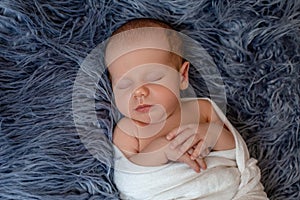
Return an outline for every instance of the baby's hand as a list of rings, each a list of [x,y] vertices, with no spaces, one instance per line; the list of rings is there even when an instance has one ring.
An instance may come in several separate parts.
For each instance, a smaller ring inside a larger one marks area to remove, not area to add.
[[[157,139],[154,141],[158,141],[159,140],[164,142],[162,143],[166,143],[168,144],[161,149],[163,149],[166,161],[165,162],[169,161],[173,161],[180,162],[184,163],[191,167],[194,171],[198,173],[200,172],[200,168],[205,169],[206,169],[206,165],[203,159],[198,158],[193,160],[191,159],[191,155],[190,155],[194,150],[191,149],[189,152],[183,152],[183,153],[180,151],[179,150],[170,148],[170,141],[168,141],[165,137],[161,137]]]
[[[170,149],[170,151],[168,151],[172,153],[166,153],[167,157],[168,160],[185,163],[186,164],[191,167],[194,171],[198,173],[200,172],[200,168],[204,170],[207,168],[206,162],[205,162],[204,158],[201,158],[199,157],[195,159],[191,159],[191,153],[195,150],[193,149],[188,150],[190,151],[183,153],[185,154],[181,154],[179,151]]]
[[[192,160],[196,160],[202,163],[204,162],[203,158],[207,156],[216,142],[218,137],[214,134],[209,134],[208,136],[210,137],[207,137],[207,131],[209,126],[212,126],[212,124],[206,123],[203,123],[199,124],[192,124],[184,125],[179,128],[176,128],[169,133],[166,137],[171,143],[170,144],[170,148],[181,152],[182,153],[189,151],[190,157]],[[200,161],[199,159],[200,156]]]
[[[174,129],[166,135],[166,139],[170,141],[170,147],[173,149],[177,149],[182,152],[186,152],[191,148],[195,149],[193,153],[193,157],[195,158],[200,156],[203,157],[207,156],[210,151],[214,147],[218,140],[218,139],[222,132],[222,128],[219,124],[213,123],[201,123],[199,124],[191,124],[183,125],[178,128]]]
[[[190,159],[197,162],[200,168],[204,170],[207,169],[207,164],[206,166],[205,158],[203,157],[196,157],[192,154],[195,152],[195,148],[194,150],[193,148],[189,150],[188,153],[190,157]]]
[[[194,171],[198,173],[200,172],[200,168],[204,169],[205,170],[207,168],[204,159],[199,159],[201,158],[194,160],[193,161],[190,157],[190,155],[188,152],[186,153],[180,157],[177,161],[180,162],[184,163],[191,167]]]

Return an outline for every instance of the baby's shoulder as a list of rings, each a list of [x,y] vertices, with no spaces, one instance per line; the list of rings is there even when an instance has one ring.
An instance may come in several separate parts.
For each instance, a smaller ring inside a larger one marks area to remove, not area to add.
[[[210,118],[213,108],[212,104],[210,100],[206,98],[186,98],[182,99],[184,109],[191,113],[193,113],[198,112],[200,115],[201,121],[205,121]]]
[[[211,106],[211,101],[213,101],[208,98],[182,98],[181,101],[182,103],[189,104],[197,103],[198,105],[199,106],[204,107]]]

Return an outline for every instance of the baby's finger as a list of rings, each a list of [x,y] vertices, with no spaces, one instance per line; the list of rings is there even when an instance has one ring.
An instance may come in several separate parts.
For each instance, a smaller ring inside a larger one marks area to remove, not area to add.
[[[195,172],[199,173],[200,171],[200,167],[197,161],[193,160],[191,160],[189,155],[186,153],[177,161],[179,161],[185,163],[192,168]]]
[[[201,168],[204,170],[207,169],[207,165],[204,158],[199,158],[196,160],[200,167]]]
[[[193,153],[191,155],[191,159],[194,160],[200,156],[201,155],[201,151],[203,151],[203,147],[202,149],[203,145],[203,140],[200,140],[194,149]]]
[[[167,140],[171,140],[177,136],[178,135],[182,133],[185,129],[189,128],[189,127],[188,125],[184,125],[178,128],[176,128],[169,132],[166,136]]]
[[[183,144],[187,142],[191,136],[191,135],[195,135],[194,134],[190,132],[192,131],[186,131],[189,129],[185,129],[185,130],[181,132],[182,133],[178,135],[171,141],[170,145],[171,149],[175,149],[179,147],[180,145],[180,151],[183,152],[184,152],[190,148],[190,146],[186,147],[183,147],[184,150],[181,149],[183,148],[181,148]],[[188,143],[191,145],[191,142]],[[192,138],[193,140],[193,137]]]
[[[193,141],[194,143],[194,139],[193,135],[191,136],[184,141],[183,142],[179,148],[179,152],[183,152],[182,153],[187,151],[193,147],[194,146]]]

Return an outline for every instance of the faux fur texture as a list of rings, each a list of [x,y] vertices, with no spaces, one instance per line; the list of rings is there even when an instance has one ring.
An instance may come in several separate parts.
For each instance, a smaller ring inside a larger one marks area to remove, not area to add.
[[[110,90],[107,79],[101,78],[98,92],[84,97],[94,103],[99,123],[88,119],[83,120],[82,127],[75,127],[72,103],[73,86],[81,64],[90,51],[111,35],[112,31],[129,19],[144,17],[157,18],[168,22],[176,28],[201,43],[213,58],[222,76],[226,91],[228,118],[240,132],[246,141],[252,156],[257,159],[262,172],[262,182],[270,199],[275,200],[300,199],[299,150],[300,106],[300,0],[235,0],[231,1],[207,0],[172,0],[162,1],[136,0],[124,1],[110,0],[106,1],[80,0],[0,0],[0,7],[0,137],[0,199],[118,199],[118,193],[112,181],[112,156],[110,143],[113,124],[110,102]],[[95,145],[94,151],[90,151],[83,143],[79,131],[89,127],[89,132],[84,132],[91,136]],[[195,75],[193,84],[199,96],[204,95],[200,81]]]

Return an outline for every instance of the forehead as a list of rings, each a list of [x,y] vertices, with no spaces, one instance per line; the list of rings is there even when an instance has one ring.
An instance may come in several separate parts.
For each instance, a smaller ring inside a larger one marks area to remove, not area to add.
[[[137,73],[145,71],[145,70],[152,71],[158,68],[162,68],[164,66],[172,67],[171,64],[171,57],[170,52],[164,51],[165,50],[153,49],[139,49],[141,50],[137,50],[133,51],[121,56],[109,65],[108,68],[109,72],[113,79],[118,78],[122,76],[130,71],[133,73]]]
[[[148,49],[158,49],[167,51],[171,51],[170,43],[169,42],[169,38],[167,37],[166,30],[161,28],[156,28],[150,27],[152,28],[145,28],[135,29],[123,32],[120,33],[111,37],[107,45],[105,55],[105,59],[108,66],[120,57],[124,55],[137,50]]]

